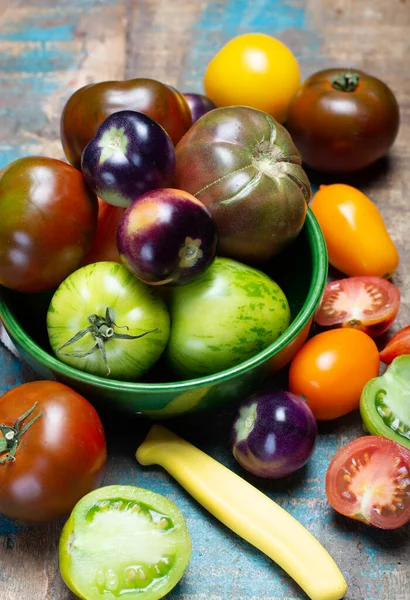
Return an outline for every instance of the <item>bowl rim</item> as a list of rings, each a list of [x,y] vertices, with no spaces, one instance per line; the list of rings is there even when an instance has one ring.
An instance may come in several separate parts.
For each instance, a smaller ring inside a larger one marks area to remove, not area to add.
[[[308,207],[305,223],[312,256],[313,274],[308,293],[304,303],[301,309],[287,329],[271,344],[257,354],[233,367],[207,376],[181,381],[156,383],[144,382],[133,382],[110,379],[87,373],[66,364],[47,352],[30,337],[11,312],[0,294],[0,318],[3,322],[7,331],[11,333],[16,342],[29,354],[33,354],[47,367],[81,383],[85,383],[115,391],[154,392],[161,392],[182,391],[223,382],[248,371],[264,362],[290,343],[309,321],[321,299],[326,284],[328,264],[326,243],[320,226],[312,211]]]

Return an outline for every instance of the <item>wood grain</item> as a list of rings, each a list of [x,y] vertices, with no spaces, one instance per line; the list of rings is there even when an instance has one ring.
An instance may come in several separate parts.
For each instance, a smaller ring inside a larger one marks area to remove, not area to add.
[[[408,204],[410,196],[410,73],[407,62],[410,50],[410,9],[408,0],[186,0],[83,0],[26,0],[22,1],[0,0],[0,167],[20,156],[37,153],[63,158],[59,137],[59,115],[66,100],[75,89],[91,81],[142,76],[157,78],[186,91],[201,91],[203,69],[216,50],[234,34],[260,30],[283,39],[296,53],[304,76],[326,66],[357,66],[389,83],[400,103],[402,123],[397,141],[389,157],[359,175],[338,179],[358,186],[376,202],[400,251],[401,263],[393,281],[401,288],[402,306],[392,332],[410,323],[410,245]],[[104,483],[128,483],[154,489],[174,499],[187,517],[194,548],[191,564],[181,584],[168,596],[172,600],[302,600],[305,596],[280,569],[215,522],[159,469],[140,470],[133,456],[148,427],[146,423],[105,419],[110,456]],[[247,478],[302,521],[331,552],[349,582],[348,600],[409,600],[410,527],[394,532],[380,532],[335,515],[326,503],[322,478],[330,458],[338,448],[363,433],[356,413],[322,427],[315,455],[306,469],[281,482],[262,482]],[[75,600],[59,576],[57,549],[62,522],[27,528],[0,518],[0,600]],[[172,422],[175,430],[240,474],[226,444],[233,416],[233,409],[195,419],[182,418]],[[0,392],[34,376],[0,347]],[[313,184],[326,181],[312,173]]]

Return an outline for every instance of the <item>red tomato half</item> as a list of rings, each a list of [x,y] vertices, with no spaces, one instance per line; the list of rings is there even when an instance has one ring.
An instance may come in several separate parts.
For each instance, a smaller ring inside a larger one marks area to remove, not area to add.
[[[396,529],[410,521],[410,451],[402,446],[390,440],[377,436],[364,436],[353,441],[345,446],[335,455],[328,468],[326,476],[326,492],[329,503],[335,510],[344,515],[382,529]]]
[[[325,327],[346,327],[358,329],[373,337],[379,336],[388,329],[396,317],[400,304],[400,293],[398,288],[387,280],[374,276],[355,276],[327,283],[321,303],[314,319],[318,325]]]
[[[68,387],[55,381],[37,381],[18,386],[4,394],[0,399],[0,513],[25,522],[37,522],[53,520],[68,515],[80,498],[101,484],[106,463],[106,446],[103,426],[95,409],[85,398]]]
[[[407,326],[395,334],[392,338],[387,344],[385,348],[380,352],[380,360],[384,363],[388,365],[398,356],[405,354],[410,354],[410,326]]]

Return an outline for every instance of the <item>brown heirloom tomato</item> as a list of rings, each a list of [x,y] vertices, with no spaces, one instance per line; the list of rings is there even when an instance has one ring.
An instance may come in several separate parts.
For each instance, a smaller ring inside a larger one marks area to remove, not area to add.
[[[97,412],[86,399],[65,385],[52,381],[37,381],[15,387],[0,398],[0,511],[9,517],[28,522],[48,521],[65,516],[71,511],[80,498],[101,484],[106,464],[106,444],[104,430]]]
[[[246,107],[226,107],[213,110],[196,122],[178,144],[176,148],[177,165],[175,187],[189,192],[203,202],[216,220],[220,237],[219,254],[252,263],[264,261],[276,255],[296,238],[304,223],[311,192],[308,179],[301,165],[301,158],[286,129],[265,112]]]
[[[378,79],[358,70],[338,69],[326,69],[310,76],[295,95],[289,107],[286,126],[301,154],[305,164],[319,171],[344,173],[358,171],[368,166],[386,154],[396,138],[399,126],[399,107],[394,95],[388,86]]]
[[[98,210],[97,198],[87,185],[80,171],[62,161],[38,156],[18,159],[6,167],[0,174],[0,285],[22,292],[41,292],[54,289],[72,272],[79,267],[94,238],[97,226]]]
[[[63,110],[60,125],[61,138],[65,154],[70,163],[79,168],[83,150],[89,141],[94,137],[99,126],[109,115],[122,110],[131,110],[143,113],[155,120],[166,130],[175,145],[192,124],[192,117],[189,106],[182,93],[173,88],[153,79],[138,78],[125,81],[109,81],[92,84],[83,87],[76,91],[68,100]]]

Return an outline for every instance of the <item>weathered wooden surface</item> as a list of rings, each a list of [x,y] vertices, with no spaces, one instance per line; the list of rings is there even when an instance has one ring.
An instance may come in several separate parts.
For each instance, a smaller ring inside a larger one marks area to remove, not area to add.
[[[410,323],[410,294],[408,284],[410,261],[409,211],[410,183],[409,153],[410,127],[410,75],[407,62],[410,51],[410,8],[407,0],[171,0],[20,0],[0,0],[0,168],[15,158],[34,153],[63,158],[58,133],[60,110],[71,92],[86,83],[97,80],[141,76],[155,77],[186,91],[201,91],[201,81],[205,66],[215,51],[234,34],[257,30],[275,35],[290,45],[300,61],[304,77],[318,68],[329,66],[358,66],[385,80],[396,93],[401,107],[402,127],[391,156],[363,174],[349,178],[376,202],[400,251],[401,265],[394,280],[402,292],[402,307],[392,331]],[[247,477],[308,527],[333,555],[349,582],[348,600],[410,600],[410,527],[394,532],[377,531],[334,514],[327,504],[324,489],[324,473],[331,457],[338,448],[362,433],[357,413],[323,427],[313,458],[305,469],[280,482],[263,482]],[[187,518],[194,548],[191,563],[184,579],[169,596],[170,600],[303,600],[304,594],[277,566],[216,522],[159,469],[140,469],[133,456],[148,427],[143,423],[107,423],[109,459],[105,483],[133,483],[165,494],[178,503]],[[61,522],[27,529],[0,517],[0,600],[75,600],[59,576],[57,550]],[[240,471],[226,447],[233,413],[229,410],[197,419],[173,421],[174,429],[238,472]],[[34,376],[4,349],[0,348],[0,393]]]

